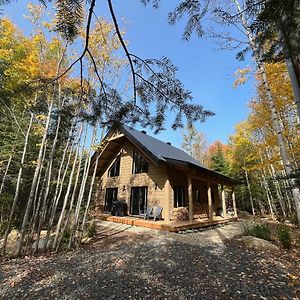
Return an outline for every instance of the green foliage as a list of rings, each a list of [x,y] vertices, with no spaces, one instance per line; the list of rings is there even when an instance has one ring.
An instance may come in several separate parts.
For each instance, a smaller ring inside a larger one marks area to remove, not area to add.
[[[230,171],[230,166],[228,162],[226,161],[222,148],[219,146],[218,145],[216,152],[212,154],[211,159],[210,157],[211,163],[211,168],[216,171],[220,173],[225,175],[229,175]]]
[[[64,247],[69,243],[69,241],[71,236],[71,232],[70,228],[66,228],[66,231],[65,229],[61,244],[63,248]]]
[[[283,247],[283,248],[288,249],[292,248],[291,247],[291,238],[289,228],[285,225],[282,224],[278,227],[277,232],[278,239]]]
[[[243,227],[244,233],[246,236],[252,236],[263,239],[269,241],[271,241],[271,232],[267,225],[265,224],[253,224],[243,223]]]

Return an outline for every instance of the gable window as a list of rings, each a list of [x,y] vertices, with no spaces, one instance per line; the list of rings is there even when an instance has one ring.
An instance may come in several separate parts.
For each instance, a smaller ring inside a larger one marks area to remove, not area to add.
[[[110,168],[108,172],[108,177],[112,177],[119,176],[120,170],[120,157],[118,157],[115,161]]]
[[[133,156],[133,167],[132,172],[133,174],[142,173],[147,173],[148,171],[148,163],[143,157],[140,153],[135,150],[134,149]]]
[[[184,187],[180,186],[176,186],[173,188],[174,192],[174,208],[181,207],[185,206],[186,203],[185,198],[185,191]]]

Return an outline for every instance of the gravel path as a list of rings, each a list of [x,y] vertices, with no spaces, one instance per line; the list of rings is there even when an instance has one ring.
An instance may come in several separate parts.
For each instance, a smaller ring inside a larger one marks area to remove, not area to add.
[[[245,249],[231,239],[241,233],[240,224],[235,223],[218,228],[195,233],[183,234],[175,234],[134,227],[103,222],[99,231],[98,239],[95,243],[85,246],[77,251],[33,258],[15,259],[1,263],[0,284],[0,299],[183,299],[300,299],[299,287],[292,283],[292,279],[297,275],[295,267],[299,267],[299,261],[292,261],[283,256],[275,257],[262,253],[256,253]]]

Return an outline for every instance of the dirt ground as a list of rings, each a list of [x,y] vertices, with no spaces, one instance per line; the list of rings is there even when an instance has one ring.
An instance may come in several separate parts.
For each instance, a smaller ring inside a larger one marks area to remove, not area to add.
[[[299,256],[283,251],[277,254],[271,253],[258,253],[244,248],[235,238],[241,234],[241,224],[237,222],[213,229],[183,234],[169,233],[125,225],[101,222],[94,242],[75,251],[62,253],[2,261],[0,265],[0,299],[300,299],[300,265]]]

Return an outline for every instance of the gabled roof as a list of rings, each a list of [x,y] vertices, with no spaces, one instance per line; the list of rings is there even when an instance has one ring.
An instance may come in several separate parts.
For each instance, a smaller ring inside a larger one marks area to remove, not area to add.
[[[190,155],[184,151],[173,146],[148,135],[145,133],[124,125],[118,123],[113,126],[108,132],[104,140],[111,136],[114,131],[117,130],[123,134],[127,139],[140,148],[154,160],[158,163],[165,163],[171,165],[183,166],[212,175],[217,178],[225,180],[234,184],[239,182],[215,171],[211,170],[200,163]],[[94,156],[97,154],[95,152]]]
[[[149,151],[157,160],[166,161],[169,159],[172,160],[176,160],[186,162],[205,168],[202,164],[201,164],[195,159],[184,151],[148,135],[147,134],[124,125],[122,125],[120,129],[125,135],[129,136],[133,139],[139,143]]]

